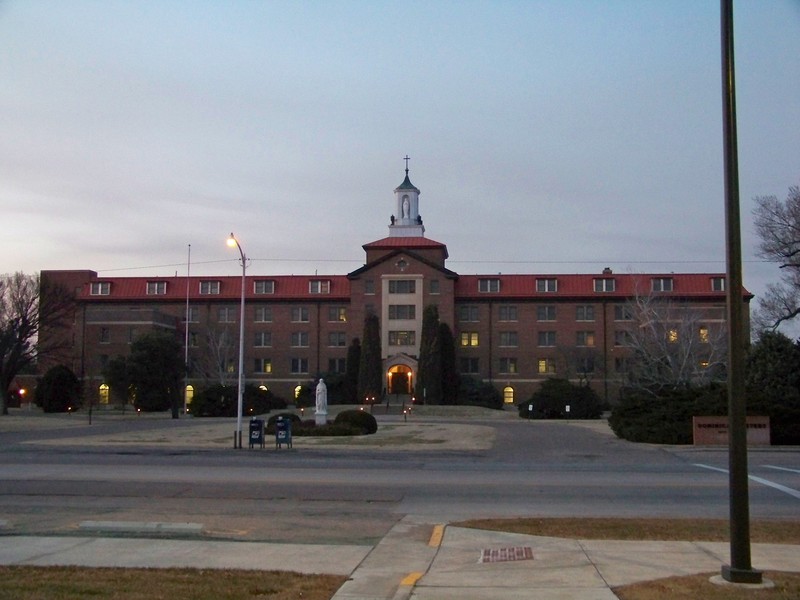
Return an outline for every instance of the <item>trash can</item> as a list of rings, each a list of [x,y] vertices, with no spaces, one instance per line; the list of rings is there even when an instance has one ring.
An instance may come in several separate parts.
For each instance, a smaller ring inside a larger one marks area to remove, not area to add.
[[[252,448],[258,444],[261,448],[265,448],[264,429],[264,422],[262,419],[252,418],[249,424],[249,447]]]
[[[278,417],[278,418],[275,424],[275,439],[276,449],[281,448],[282,444],[286,444],[288,448],[292,448],[291,420],[283,417]]]

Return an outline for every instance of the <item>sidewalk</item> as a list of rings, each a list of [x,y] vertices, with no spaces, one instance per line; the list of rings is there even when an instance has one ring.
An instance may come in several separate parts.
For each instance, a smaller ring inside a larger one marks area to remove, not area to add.
[[[5,536],[0,547],[0,565],[72,565],[94,567],[177,567],[280,570],[347,575],[351,577],[338,591],[332,600],[541,600],[615,600],[611,587],[671,576],[706,572],[719,573],[721,565],[728,562],[728,543],[694,542],[652,542],[560,539],[462,528],[431,523],[416,517],[405,517],[376,546],[291,544],[190,540],[93,537],[53,537]],[[753,567],[766,570],[800,571],[800,545],[752,544]]]

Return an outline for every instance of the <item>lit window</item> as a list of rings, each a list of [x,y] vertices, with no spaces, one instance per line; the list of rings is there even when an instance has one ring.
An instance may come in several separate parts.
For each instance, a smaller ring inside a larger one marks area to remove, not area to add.
[[[200,281],[200,295],[216,295],[220,293],[220,281]]]
[[[499,360],[499,372],[505,374],[517,374],[517,361],[516,357],[501,357]]]
[[[667,338],[668,342],[672,343],[676,343],[678,341],[679,335],[677,329],[669,329],[667,332]]]
[[[460,345],[463,347],[477,347],[479,344],[479,336],[478,332],[462,332],[460,335]]]
[[[499,316],[498,314],[499,321],[517,321],[517,307],[513,305],[500,305],[499,308]]]
[[[557,279],[553,278],[546,278],[542,279],[536,279],[536,291],[544,293],[545,292],[557,292]]]
[[[537,321],[556,321],[556,307],[553,305],[545,305],[543,306],[537,306]]]
[[[272,322],[272,308],[267,306],[259,306],[255,308],[254,315],[254,322]]]
[[[578,331],[576,334],[576,346],[593,347],[595,344],[595,337],[593,331]]]
[[[668,292],[673,291],[673,279],[669,277],[662,278],[652,278],[652,291],[657,292]]]
[[[594,292],[611,292],[615,291],[615,279],[611,278],[599,278],[594,280]]]
[[[708,360],[704,360],[700,361],[700,368],[702,369],[706,369],[708,368],[710,364]]]
[[[415,345],[415,339],[416,331],[389,331],[389,337],[388,342],[390,346],[411,346]]]
[[[709,343],[709,332],[708,327],[704,326],[699,327],[699,341],[702,343]]]
[[[577,305],[576,308],[576,321],[595,321],[594,307],[593,305]]]
[[[272,280],[256,280],[254,283],[254,294],[274,294],[274,287],[275,282]]]
[[[166,281],[152,281],[147,283],[146,291],[147,295],[166,295],[167,283]]]
[[[479,279],[479,292],[484,293],[498,293],[500,290],[500,279]]]
[[[553,374],[556,372],[555,363],[554,359],[550,358],[542,358],[537,361],[537,370],[539,374]]]
[[[347,311],[346,307],[340,306],[330,306],[328,312],[328,322],[347,322]]]
[[[109,295],[111,286],[110,282],[92,282],[90,292],[91,295]]]
[[[330,280],[313,280],[309,282],[309,294],[330,294]]]
[[[511,386],[506,386],[503,390],[503,398],[505,404],[514,404],[514,390]]]
[[[556,331],[540,331],[538,334],[538,346],[543,347],[551,347],[556,345]]]
[[[99,385],[99,400],[100,404],[109,404],[109,387],[106,383]]]
[[[272,373],[272,366],[271,359],[267,358],[255,358],[254,371],[257,373],[263,373],[268,374]]]
[[[416,293],[416,280],[389,280],[389,294],[411,294]]]
[[[518,347],[518,337],[517,332],[500,332],[499,347]]]

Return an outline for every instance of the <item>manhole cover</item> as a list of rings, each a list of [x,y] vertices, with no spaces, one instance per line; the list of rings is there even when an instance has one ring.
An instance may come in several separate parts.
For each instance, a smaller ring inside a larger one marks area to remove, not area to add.
[[[533,552],[531,547],[508,547],[506,548],[483,549],[481,554],[480,561],[481,563],[504,562],[510,561],[529,560],[533,560]]]

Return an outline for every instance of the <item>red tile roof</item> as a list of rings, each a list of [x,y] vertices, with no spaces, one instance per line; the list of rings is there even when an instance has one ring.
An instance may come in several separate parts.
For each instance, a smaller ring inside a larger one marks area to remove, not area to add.
[[[362,245],[363,249],[387,248],[407,248],[412,249],[435,248],[446,248],[445,244],[423,237],[388,237]]]

